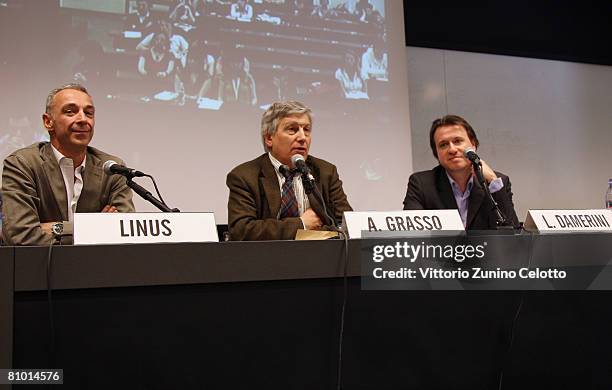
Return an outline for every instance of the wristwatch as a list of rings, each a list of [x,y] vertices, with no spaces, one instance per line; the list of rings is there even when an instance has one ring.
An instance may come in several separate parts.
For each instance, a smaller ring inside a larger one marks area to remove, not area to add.
[[[64,230],[63,222],[57,222],[53,224],[51,230],[54,236],[57,237],[61,237]]]

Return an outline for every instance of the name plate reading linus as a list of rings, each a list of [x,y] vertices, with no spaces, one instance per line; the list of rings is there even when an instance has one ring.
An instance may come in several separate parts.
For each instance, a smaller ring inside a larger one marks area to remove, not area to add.
[[[362,231],[373,232],[379,231],[400,232],[424,232],[447,231],[463,231],[464,227],[457,209],[450,209],[448,210],[421,210],[399,211],[382,211],[344,212],[344,225],[349,235],[349,238],[362,238]]]
[[[527,215],[524,226],[525,230],[542,233],[583,232],[612,232],[612,213],[604,209],[593,209],[589,210],[530,210]]]
[[[141,243],[169,243],[192,242],[218,242],[218,236],[213,212],[188,212],[186,213],[74,213],[74,245]]]

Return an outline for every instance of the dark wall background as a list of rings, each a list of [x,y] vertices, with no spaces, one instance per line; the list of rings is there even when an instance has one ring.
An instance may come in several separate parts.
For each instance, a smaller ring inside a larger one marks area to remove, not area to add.
[[[441,4],[429,4],[425,6],[409,0],[404,0],[405,33],[407,46],[414,46],[548,59],[608,65],[612,65],[612,50],[610,50],[610,37],[612,37],[612,24],[608,22],[612,14],[612,2],[602,2],[598,4],[574,1],[575,5],[563,7],[553,3],[525,2],[499,2],[478,6],[465,5],[453,7],[448,7]]]

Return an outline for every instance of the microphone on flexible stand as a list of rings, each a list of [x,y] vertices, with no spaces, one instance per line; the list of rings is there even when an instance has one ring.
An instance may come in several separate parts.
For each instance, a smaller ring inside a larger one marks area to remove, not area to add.
[[[464,148],[463,156],[472,162],[475,174],[478,181],[484,190],[487,197],[496,215],[496,224],[498,229],[503,229],[514,228],[510,220],[509,222],[500,209],[498,204],[493,197],[485,180],[482,168],[482,163],[480,158],[473,147]]]
[[[328,212],[325,202],[321,193],[316,185],[315,179],[305,161],[304,157],[300,154],[296,154],[291,157],[291,161],[297,170],[301,173],[302,181],[305,190],[307,194],[313,193],[318,202],[321,204],[324,212],[325,225],[334,227],[337,230],[337,224],[335,218],[331,216]]]
[[[303,156],[299,154],[296,154],[291,157],[291,161],[297,170],[301,173],[303,178],[305,177],[308,182],[314,184],[315,180],[313,176],[310,171],[310,169],[307,165]]]
[[[108,160],[103,165],[103,169],[106,174],[110,176],[116,174],[124,176],[127,180],[127,186],[130,188],[144,199],[148,201],[160,210],[164,212],[180,212],[180,210],[176,208],[170,208],[163,200],[153,177],[152,176],[137,170],[132,169],[119,164],[112,160]],[[135,177],[142,177],[144,176],[149,177],[153,182],[156,192],[160,199],[155,198],[149,191],[132,180]]]
[[[108,160],[103,164],[103,168],[104,172],[108,175],[117,174],[124,176],[129,179],[131,179],[134,177],[142,177],[147,175],[140,171],[123,166],[112,160]]]
[[[473,147],[469,147],[464,150],[464,156],[469,159],[472,163],[481,165],[481,161],[479,157],[476,153],[474,148]]]

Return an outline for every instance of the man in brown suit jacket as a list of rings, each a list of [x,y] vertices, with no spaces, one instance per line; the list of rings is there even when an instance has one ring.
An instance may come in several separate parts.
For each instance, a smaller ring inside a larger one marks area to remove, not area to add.
[[[227,185],[230,190],[228,205],[228,222],[231,240],[261,240],[294,239],[298,229],[317,230],[328,230],[332,228],[321,221],[326,221],[325,210],[334,220],[334,226],[341,221],[343,212],[352,210],[342,189],[342,184],[335,166],[328,162],[308,155],[311,138],[312,124],[310,109],[298,102],[276,102],[262,116],[262,139],[266,153],[251,161],[242,164],[232,170],[227,177]],[[296,175],[293,181],[293,188],[299,208],[299,215],[284,217],[282,201],[283,185],[287,179],[281,173],[285,168],[294,169],[291,157],[296,154],[302,155],[315,179],[315,184],[322,195],[323,205],[311,194],[306,195],[301,177]]]
[[[112,160],[122,164],[120,159],[88,146],[94,132],[95,112],[92,100],[85,88],[77,84],[70,84],[51,91],[47,99],[46,111],[43,115],[43,123],[49,132],[51,142],[41,142],[16,151],[5,159],[2,177],[3,211],[2,229],[5,242],[10,245],[48,245],[57,237],[71,232],[72,215],[76,212],[134,212],[131,190],[127,186],[125,178],[117,175],[109,176],[104,174],[102,166],[105,161]]]

